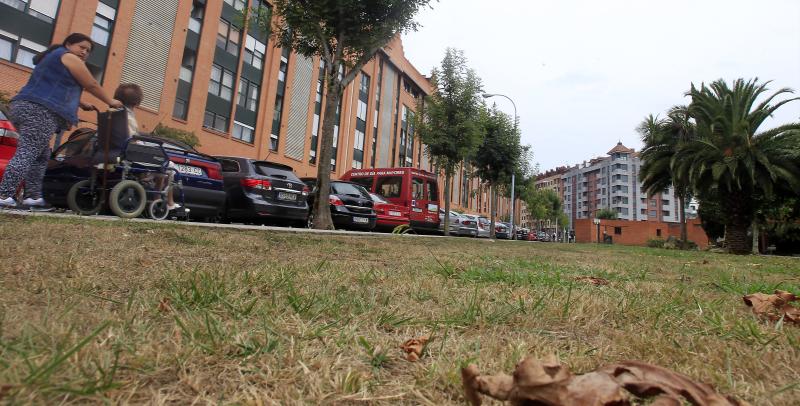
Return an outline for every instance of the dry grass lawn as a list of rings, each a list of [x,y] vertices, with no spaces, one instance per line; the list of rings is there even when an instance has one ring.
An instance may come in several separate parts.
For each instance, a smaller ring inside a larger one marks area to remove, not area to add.
[[[471,361],[486,373],[510,371],[523,356],[555,353],[578,374],[623,359],[636,359],[667,366],[755,404],[797,404],[800,394],[800,328],[758,321],[743,304],[741,295],[780,288],[800,294],[800,260],[789,258],[739,257],[702,252],[681,252],[647,248],[435,238],[326,236],[260,231],[219,230],[159,224],[0,216],[0,403],[307,404],[463,404],[459,367]],[[433,336],[420,362],[407,362],[398,346],[405,340],[424,335]],[[607,278],[611,284],[599,287],[573,280],[580,275]]]

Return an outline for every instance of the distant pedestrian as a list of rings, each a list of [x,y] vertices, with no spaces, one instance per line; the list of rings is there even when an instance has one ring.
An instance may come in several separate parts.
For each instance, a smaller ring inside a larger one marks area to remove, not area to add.
[[[112,107],[123,107],[121,102],[108,96],[93,77],[85,62],[94,45],[86,34],[74,33],[66,37],[62,44],[55,44],[32,59],[35,67],[28,82],[12,100],[10,104],[10,118],[20,134],[18,148],[8,164],[0,185],[0,208],[11,208],[19,206],[14,197],[19,186],[24,180],[24,199],[21,203],[21,207],[41,211],[52,210],[42,197],[42,183],[50,151],[49,145],[51,136],[76,124],[78,106],[87,111],[93,107],[80,102],[81,93],[84,89]]]

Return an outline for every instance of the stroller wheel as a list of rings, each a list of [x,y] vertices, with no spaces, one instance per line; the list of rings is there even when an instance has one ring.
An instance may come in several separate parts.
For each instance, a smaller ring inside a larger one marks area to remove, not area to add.
[[[113,213],[119,217],[124,218],[134,218],[140,216],[144,210],[147,204],[146,197],[146,193],[144,187],[137,182],[132,180],[123,180],[113,187],[109,195],[109,205]]]
[[[162,199],[158,199],[149,203],[147,210],[148,216],[153,219],[158,220],[165,220],[168,216],[169,212],[166,201]]]
[[[67,202],[70,209],[75,213],[81,215],[95,215],[101,210],[103,203],[103,192],[99,187],[92,188],[90,180],[83,180],[74,184],[70,189],[67,195]]]

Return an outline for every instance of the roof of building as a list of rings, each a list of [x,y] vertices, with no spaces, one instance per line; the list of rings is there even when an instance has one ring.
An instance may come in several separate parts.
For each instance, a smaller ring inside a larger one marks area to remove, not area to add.
[[[608,153],[610,155],[614,153],[634,153],[635,151],[634,149],[628,148],[624,146],[621,142],[618,142],[615,147],[611,149]]]

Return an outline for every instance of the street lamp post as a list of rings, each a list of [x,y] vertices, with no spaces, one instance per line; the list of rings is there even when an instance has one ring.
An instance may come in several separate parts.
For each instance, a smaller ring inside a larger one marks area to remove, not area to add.
[[[515,171],[512,171],[511,188],[511,211],[510,215],[511,233],[511,239],[516,239],[514,219],[515,200]],[[481,96],[486,99],[497,96],[506,98],[511,102],[514,109],[514,130],[516,135],[518,130],[517,125],[518,127],[517,109],[515,104],[513,100],[509,97],[505,95],[501,94],[493,94],[485,93]]]

